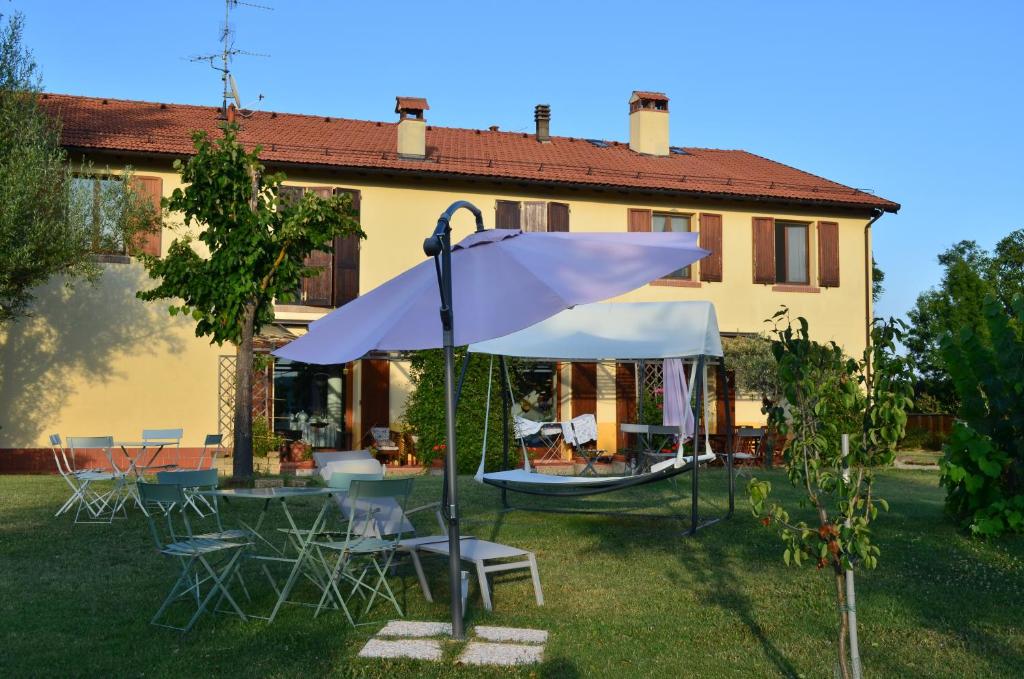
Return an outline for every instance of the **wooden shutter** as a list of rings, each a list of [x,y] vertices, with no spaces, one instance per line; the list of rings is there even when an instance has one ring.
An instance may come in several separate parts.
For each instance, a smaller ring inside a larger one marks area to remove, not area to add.
[[[838,287],[840,283],[840,268],[838,230],[838,224],[834,222],[818,221],[818,263],[819,285],[823,287]]]
[[[564,203],[550,202],[548,205],[547,230],[550,232],[569,232],[569,205]]]
[[[754,217],[753,222],[753,279],[754,283],[770,284],[776,282],[775,237],[775,229],[774,218]]]
[[[735,371],[731,370],[727,371],[726,378],[728,385],[727,389],[723,384],[720,370],[714,370],[716,402],[716,426],[715,433],[724,436],[727,432],[727,423],[731,422],[734,427],[736,424],[736,409]],[[728,391],[728,411],[726,411],[726,391]]]
[[[652,211],[643,209],[628,209],[628,232],[650,232],[652,229]]]
[[[709,250],[711,254],[699,260],[700,276],[701,281],[715,281],[719,282],[723,280],[723,245],[722,216],[717,214],[708,214],[702,213],[699,217],[699,247]]]
[[[525,232],[545,232],[548,230],[547,217],[547,204],[543,201],[529,201],[522,204],[522,230]]]
[[[520,203],[516,201],[496,200],[496,207],[495,227],[505,229],[521,229],[521,224],[520,218],[521,208]]]
[[[334,273],[333,306],[341,306],[359,296],[360,258],[361,240],[357,235],[337,237],[334,241]],[[333,191],[337,194],[348,194],[352,196],[352,202],[358,220],[360,218],[361,194],[359,190],[338,188]]]
[[[597,398],[597,385],[596,372],[597,364],[592,362],[573,362],[571,370],[572,390],[572,416],[577,417],[584,414],[596,414]]]
[[[361,434],[364,444],[370,441],[370,431],[372,427],[389,427],[389,372],[390,362],[385,359],[369,359],[361,361],[361,397],[360,404],[361,426]]]
[[[304,278],[302,282],[302,301],[307,306],[330,307],[332,302],[334,258],[332,252],[313,251],[304,260],[305,266],[321,268],[318,274]],[[323,198],[329,197],[331,193],[331,187],[313,187],[300,190],[312,192]],[[285,195],[295,195],[286,193]]]
[[[616,425],[618,441],[617,447],[620,452],[628,447],[628,434],[624,434],[621,430],[621,423],[636,423],[637,412],[635,367],[634,363],[620,363],[616,363]]]
[[[130,250],[139,251],[145,254],[157,257],[162,255],[162,226],[161,213],[162,179],[158,177],[134,176],[132,180],[132,188],[139,196],[141,200],[148,200],[155,212],[155,222],[153,230],[137,234],[135,241]]]

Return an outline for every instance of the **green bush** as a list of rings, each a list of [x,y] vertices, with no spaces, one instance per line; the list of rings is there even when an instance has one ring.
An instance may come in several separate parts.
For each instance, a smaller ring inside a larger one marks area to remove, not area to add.
[[[444,453],[439,446],[446,445],[443,354],[441,350],[427,350],[414,353],[411,360],[410,377],[413,389],[406,403],[405,421],[411,431],[417,438],[417,453],[421,462],[427,464]],[[489,355],[472,355],[456,415],[457,455],[458,472],[463,474],[474,473],[478,466],[483,439],[488,385]],[[486,468],[490,471],[500,469],[502,441],[501,421],[502,417],[501,380],[497,357],[494,362],[491,390],[491,403]],[[460,373],[465,347],[456,349],[456,381]],[[517,465],[519,452],[513,445],[510,455],[511,466]]]
[[[1008,532],[1024,532],[1024,335],[1024,298],[1015,299],[1013,316],[990,294],[983,304],[984,328],[963,327],[956,335],[947,335],[942,344],[942,357],[949,370],[960,403],[957,422],[944,448],[945,456],[940,463],[942,484],[947,488],[946,508],[962,525],[978,535],[993,536]]]
[[[253,421],[252,433],[253,437],[253,453],[254,457],[264,459],[268,457],[271,453],[278,451],[284,442],[284,438],[272,431],[267,417],[263,416],[256,416]]]

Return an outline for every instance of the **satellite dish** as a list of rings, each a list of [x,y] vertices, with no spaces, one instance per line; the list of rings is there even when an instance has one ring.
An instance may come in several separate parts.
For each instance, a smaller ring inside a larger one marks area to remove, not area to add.
[[[241,109],[242,105],[236,82],[233,74],[228,74],[229,82],[232,98],[235,100],[236,108]]]

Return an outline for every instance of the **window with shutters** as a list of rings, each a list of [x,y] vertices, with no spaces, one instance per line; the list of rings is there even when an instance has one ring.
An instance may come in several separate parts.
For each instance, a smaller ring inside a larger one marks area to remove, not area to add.
[[[668,232],[683,233],[691,231],[691,218],[689,215],[673,213],[662,213],[654,212],[652,218],[652,232]],[[691,266],[686,266],[663,277],[662,280],[691,280]]]
[[[723,244],[722,215],[703,213],[699,215],[699,247],[708,250],[710,254],[701,259],[699,265],[701,281],[718,282],[723,281]]]
[[[805,223],[781,221],[776,220],[775,225],[775,275],[777,283],[804,285],[808,285],[810,281],[809,236],[809,225]]]
[[[539,201],[527,201],[523,202],[503,200],[496,200],[495,215],[495,228],[518,229],[524,232],[569,232],[569,205],[564,203]]]
[[[521,204],[517,201],[497,200],[495,210],[495,227],[502,229],[521,229]]]
[[[102,176],[79,176],[71,179],[70,203],[71,211],[87,225],[89,232],[89,244],[92,252],[99,255],[127,255],[127,249],[120,226],[124,210],[124,192],[121,178]]]

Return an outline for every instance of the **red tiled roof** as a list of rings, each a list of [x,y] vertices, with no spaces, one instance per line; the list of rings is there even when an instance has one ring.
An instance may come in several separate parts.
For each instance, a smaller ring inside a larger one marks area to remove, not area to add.
[[[398,112],[403,109],[422,110],[429,110],[429,106],[425,98],[415,97],[396,97],[396,105],[395,112]]]
[[[666,94],[660,92],[646,91],[634,91],[632,98],[643,99],[655,101],[670,101]]]
[[[404,159],[397,154],[397,124],[305,115],[256,112],[239,118],[242,126],[239,138],[248,145],[261,144],[264,162],[482,178],[673,193],[880,209],[894,213],[900,205],[860,190],[854,189],[744,151],[673,147],[671,155],[657,158],[632,152],[624,142],[593,142],[582,139],[552,136],[551,143],[538,144],[531,134],[427,126],[425,160]],[[151,154],[189,155],[193,150],[191,135],[194,130],[217,132],[219,108],[46,94],[40,104],[63,120],[63,142],[67,147]]]

